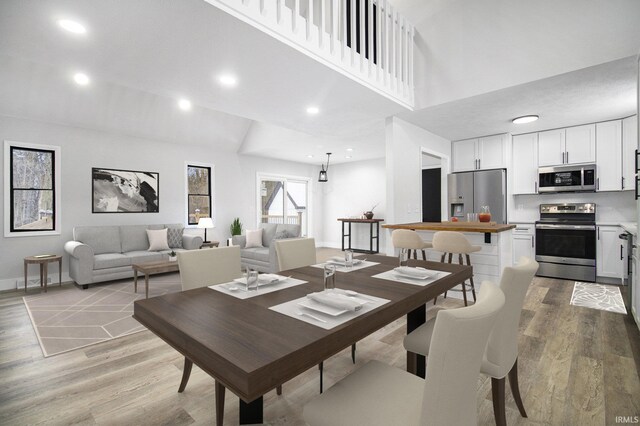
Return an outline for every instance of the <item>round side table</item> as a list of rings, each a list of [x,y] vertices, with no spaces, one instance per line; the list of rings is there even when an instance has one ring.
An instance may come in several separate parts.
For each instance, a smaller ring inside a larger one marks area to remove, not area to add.
[[[40,268],[40,281],[41,287],[45,286],[44,287],[45,294],[47,291],[48,264],[52,262],[59,262],[59,284],[61,287],[62,255],[52,255],[44,257],[34,256],[29,256],[24,258],[24,267],[25,289],[25,293],[27,290],[27,268],[29,264],[39,264]]]

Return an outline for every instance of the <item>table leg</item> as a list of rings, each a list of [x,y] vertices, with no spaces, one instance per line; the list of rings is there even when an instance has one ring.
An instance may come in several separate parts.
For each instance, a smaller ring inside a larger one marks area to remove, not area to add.
[[[223,426],[224,413],[225,391],[225,386],[216,380],[215,383],[215,398],[216,420],[216,426]]]
[[[25,259],[24,264],[24,274],[25,290],[25,294],[27,291],[27,272],[28,264]]]
[[[341,239],[342,251],[346,250],[345,249],[344,243],[345,231],[345,222],[343,221],[341,221],[342,227],[342,235]]]
[[[48,262],[43,262],[43,267],[44,273],[43,271],[44,278],[43,276],[44,289],[45,294],[47,291],[48,273]]]
[[[422,305],[407,314],[407,334],[416,329],[426,321],[426,305]],[[408,367],[413,367],[413,363],[415,366],[415,374],[420,377],[425,378],[426,368],[426,361],[425,356],[417,354],[413,354],[407,353],[407,363]],[[415,358],[410,358],[415,355]]]
[[[370,253],[373,253],[373,222],[371,222],[370,225]]]
[[[149,275],[147,272],[145,275],[145,298],[148,298],[149,282]]]
[[[348,249],[351,250],[351,236],[352,230],[351,226],[352,224],[350,221],[348,224],[349,233],[348,240]]]
[[[137,293],[138,273],[137,269],[134,269],[134,293]]]
[[[239,424],[263,424],[263,397],[260,397],[255,400],[249,403],[244,402],[241,398],[239,401]]]
[[[376,253],[379,253],[379,240],[380,242],[379,233],[379,222],[376,222]]]
[[[59,285],[61,288],[61,284],[62,268],[62,258],[60,258],[59,261]]]

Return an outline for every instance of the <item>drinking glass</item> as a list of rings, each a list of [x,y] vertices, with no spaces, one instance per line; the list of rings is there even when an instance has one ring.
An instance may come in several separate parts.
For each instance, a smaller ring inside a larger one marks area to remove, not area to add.
[[[351,250],[345,250],[344,254],[345,256],[345,265],[347,269],[351,269],[353,266],[353,260],[354,252]]]
[[[324,267],[324,289],[326,290],[331,289],[335,289],[335,273],[336,269],[335,265],[331,264],[325,264]]]
[[[258,289],[258,271],[249,269],[247,271],[247,291],[257,291]]]
[[[407,266],[408,261],[409,257],[409,251],[406,249],[400,249],[399,258],[399,266]]]

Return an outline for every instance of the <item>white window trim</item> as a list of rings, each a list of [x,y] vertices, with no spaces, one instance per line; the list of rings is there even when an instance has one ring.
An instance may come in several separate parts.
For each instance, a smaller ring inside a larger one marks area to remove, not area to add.
[[[62,197],[61,186],[61,147],[57,146],[40,144],[27,143],[5,140],[4,143],[4,206],[4,237],[9,238],[19,237],[46,236],[57,236],[61,235],[61,224],[62,210],[60,201]],[[47,150],[54,151],[54,163],[55,195],[55,217],[54,230],[48,231],[11,232],[11,222],[10,183],[11,179],[10,160],[10,147],[27,148],[39,150]]]
[[[276,179],[274,180],[283,179],[305,181],[307,185],[307,237],[313,237],[312,194],[312,185],[313,181],[311,177],[277,174],[271,173],[257,172],[256,175],[256,227],[261,221],[261,204],[260,185],[262,179]]]
[[[217,219],[216,210],[217,203],[216,205],[214,197],[217,193],[215,189],[215,165],[210,163],[204,163],[196,161],[185,161],[184,166],[184,188],[185,206],[183,218],[185,228],[197,228],[197,225],[190,225],[188,222],[189,207],[188,202],[188,196],[189,192],[188,185],[188,166],[207,167],[211,170],[210,174],[211,202],[211,217],[215,228]]]

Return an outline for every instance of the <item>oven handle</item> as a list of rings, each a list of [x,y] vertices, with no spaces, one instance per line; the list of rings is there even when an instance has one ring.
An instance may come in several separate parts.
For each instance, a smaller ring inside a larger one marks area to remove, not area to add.
[[[596,230],[596,226],[594,225],[562,225],[542,224],[537,224],[535,225],[536,229],[555,229],[576,230]]]

